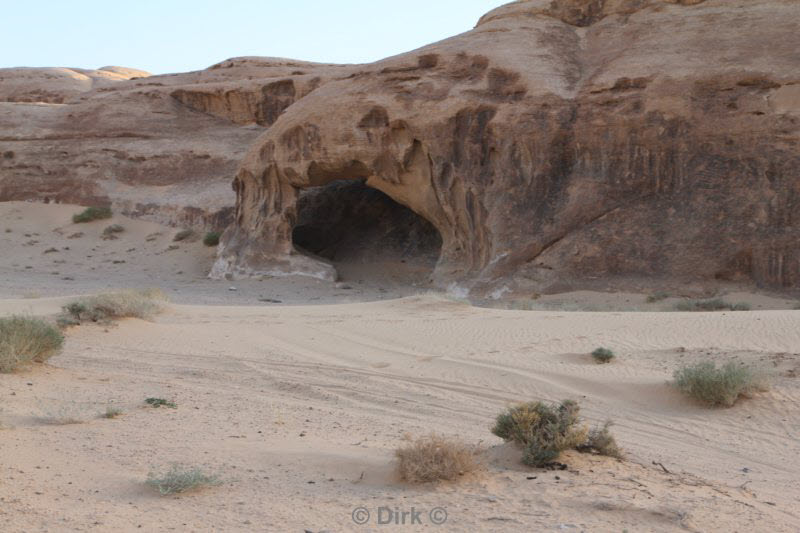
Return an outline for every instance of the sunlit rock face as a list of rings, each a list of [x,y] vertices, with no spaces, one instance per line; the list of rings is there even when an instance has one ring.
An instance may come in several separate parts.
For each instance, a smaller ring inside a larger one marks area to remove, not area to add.
[[[213,277],[299,274],[335,280],[340,257],[426,265],[435,284],[481,293],[716,282],[752,284],[775,288],[800,288],[800,31],[800,3],[792,0],[535,0],[511,3],[486,14],[471,32],[369,65],[325,65],[271,58],[235,58],[197,72],[157,76],[116,66],[99,69],[0,69],[0,200],[37,200],[113,206],[120,212],[178,225],[226,228]],[[336,185],[350,179],[359,186]]]
[[[97,70],[65,68],[24,68],[0,69],[0,201],[27,200],[112,206],[119,212],[172,224],[224,229],[231,221],[236,199],[230,184],[247,149],[284,110],[335,73],[340,67],[269,58],[239,58],[228,60],[198,72],[152,76],[147,72],[119,67],[107,67]]]
[[[685,281],[728,280],[781,288],[800,286],[800,61],[800,3],[790,0],[578,0],[515,2],[485,15],[472,31],[385,61],[348,68],[291,104],[252,145],[234,181],[237,201],[234,223],[226,233],[214,274],[236,276],[299,272],[332,280],[336,271],[321,258],[298,251],[291,239],[303,190],[343,179],[361,180],[428,221],[440,234],[442,246],[433,277],[441,285],[458,284],[478,291],[501,285],[542,289],[620,283],[633,279]]]

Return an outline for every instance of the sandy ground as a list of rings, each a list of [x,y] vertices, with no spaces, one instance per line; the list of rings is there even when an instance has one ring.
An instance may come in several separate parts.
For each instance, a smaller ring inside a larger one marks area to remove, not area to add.
[[[0,260],[0,313],[52,314],[71,296],[110,287],[161,286],[177,301],[152,321],[125,320],[113,327],[82,326],[69,330],[64,353],[22,372],[0,376],[0,522],[2,531],[510,531],[800,531],[799,444],[800,311],[782,310],[792,301],[753,295],[778,310],[713,313],[521,311],[475,307],[414,288],[376,279],[354,280],[349,290],[296,279],[213,283],[202,276],[214,253],[196,242],[168,251],[174,230],[122,218],[75,227],[67,222],[75,207],[0,204],[4,253]],[[590,424],[613,418],[617,439],[628,455],[625,461],[568,453],[566,472],[529,469],[489,431],[494,416],[511,402],[536,399],[559,400],[578,399]],[[395,479],[393,452],[408,437],[435,431],[487,447],[487,472],[457,483],[430,487],[410,487]],[[684,398],[666,383],[678,365],[709,357],[722,362],[731,358],[759,364],[773,373],[772,390],[727,410],[706,409]],[[223,485],[178,496],[160,497],[142,483],[150,470],[176,461],[200,466],[223,477]],[[378,525],[379,508],[421,511],[419,524]],[[601,344],[615,349],[619,358],[609,365],[595,365],[587,353]],[[116,221],[127,228],[117,241],[101,241],[102,228]],[[177,409],[145,407],[147,396],[175,400]],[[599,304],[600,295],[561,295],[567,302]],[[351,513],[360,506],[372,513],[367,525],[355,525]],[[447,511],[446,524],[434,526],[428,513],[437,506]],[[609,295],[609,299],[640,306],[644,295]],[[109,405],[124,411],[116,420],[98,417]],[[83,238],[65,239],[80,230]],[[53,424],[69,418],[79,423]]]

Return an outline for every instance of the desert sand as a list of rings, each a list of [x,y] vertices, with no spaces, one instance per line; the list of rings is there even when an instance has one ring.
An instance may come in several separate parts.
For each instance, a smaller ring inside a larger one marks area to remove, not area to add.
[[[693,313],[646,311],[645,295],[572,294],[546,297],[542,310],[521,311],[474,306],[444,294],[375,277],[336,284],[287,278],[231,282],[205,279],[215,252],[199,242],[171,242],[177,229],[122,217],[75,226],[69,219],[78,206],[1,203],[0,314],[54,315],[70,297],[114,288],[159,286],[173,302],[153,320],[126,319],[113,326],[85,325],[68,329],[65,350],[46,363],[12,374],[0,374],[1,521],[3,531],[363,531],[370,530],[517,531],[796,531],[800,528],[798,479],[800,312],[789,310],[791,300],[760,295],[733,295],[766,309],[747,312]],[[626,453],[625,461],[569,452],[563,472],[521,466],[518,453],[489,432],[494,417],[507,405],[521,400],[579,400],[588,423],[615,420],[614,433]],[[772,390],[728,409],[707,409],[682,396],[667,383],[678,365],[710,357],[718,362],[733,358],[767,367],[773,376]],[[393,451],[409,439],[432,431],[486,447],[486,471],[454,483],[412,487],[397,480]],[[223,485],[164,498],[143,484],[150,470],[174,462],[198,465],[221,476]],[[422,525],[377,525],[378,507],[421,510]],[[619,357],[610,365],[596,365],[587,353],[600,345],[612,347]],[[126,227],[117,240],[101,240],[102,229],[114,222]],[[146,407],[147,397],[162,397],[176,402],[176,409]],[[351,513],[360,506],[373,513],[366,526],[355,525]],[[448,512],[445,525],[432,525],[428,513],[439,506]],[[117,419],[100,418],[109,405],[124,411]],[[571,311],[582,306],[603,307],[613,311]]]

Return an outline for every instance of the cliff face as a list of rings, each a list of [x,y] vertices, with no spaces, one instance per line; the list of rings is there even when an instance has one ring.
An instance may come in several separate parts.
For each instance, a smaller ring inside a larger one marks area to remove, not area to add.
[[[773,287],[800,287],[800,31],[800,3],[794,0],[533,0],[508,4],[485,15],[471,32],[374,64],[335,66],[265,58],[236,58],[199,72],[160,76],[110,66],[94,72],[72,69],[0,69],[0,201],[25,199],[107,205],[128,213],[170,223],[226,227],[213,276],[303,274],[334,280],[336,257],[351,256],[360,241],[377,248],[388,234],[398,260],[438,257],[433,277],[439,285],[459,284],[477,292],[575,287],[637,278],[660,282],[727,280]]]
[[[231,222],[235,197],[229,185],[248,147],[286,108],[324,80],[336,67],[268,58],[241,58],[226,61],[200,72],[158,76],[131,69],[110,66],[96,71],[64,68],[32,68],[0,69],[0,200],[32,200],[95,205],[114,205],[116,210],[166,223],[224,228]]]
[[[634,276],[658,280],[734,280],[774,287],[800,287],[800,31],[800,3],[790,0],[576,0],[515,2],[485,15],[474,30],[401,56],[347,69],[287,107],[251,147],[234,181],[237,203],[234,224],[225,234],[214,276],[302,273],[332,279],[336,271],[321,259],[298,252],[291,239],[303,190],[344,179],[360,179],[430,222],[441,235],[442,249],[433,277],[443,286],[454,282],[479,290],[502,286],[543,288]]]

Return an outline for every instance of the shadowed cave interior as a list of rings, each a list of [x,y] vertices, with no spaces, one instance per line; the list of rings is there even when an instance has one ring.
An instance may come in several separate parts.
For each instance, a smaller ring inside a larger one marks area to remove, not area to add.
[[[420,284],[427,282],[440,254],[442,239],[437,229],[428,221],[382,192],[367,186],[364,180],[337,180],[322,186],[302,190],[297,205],[297,217],[292,236],[295,247],[302,252],[318,257],[332,264],[337,270],[342,281],[358,281],[365,280]]]

